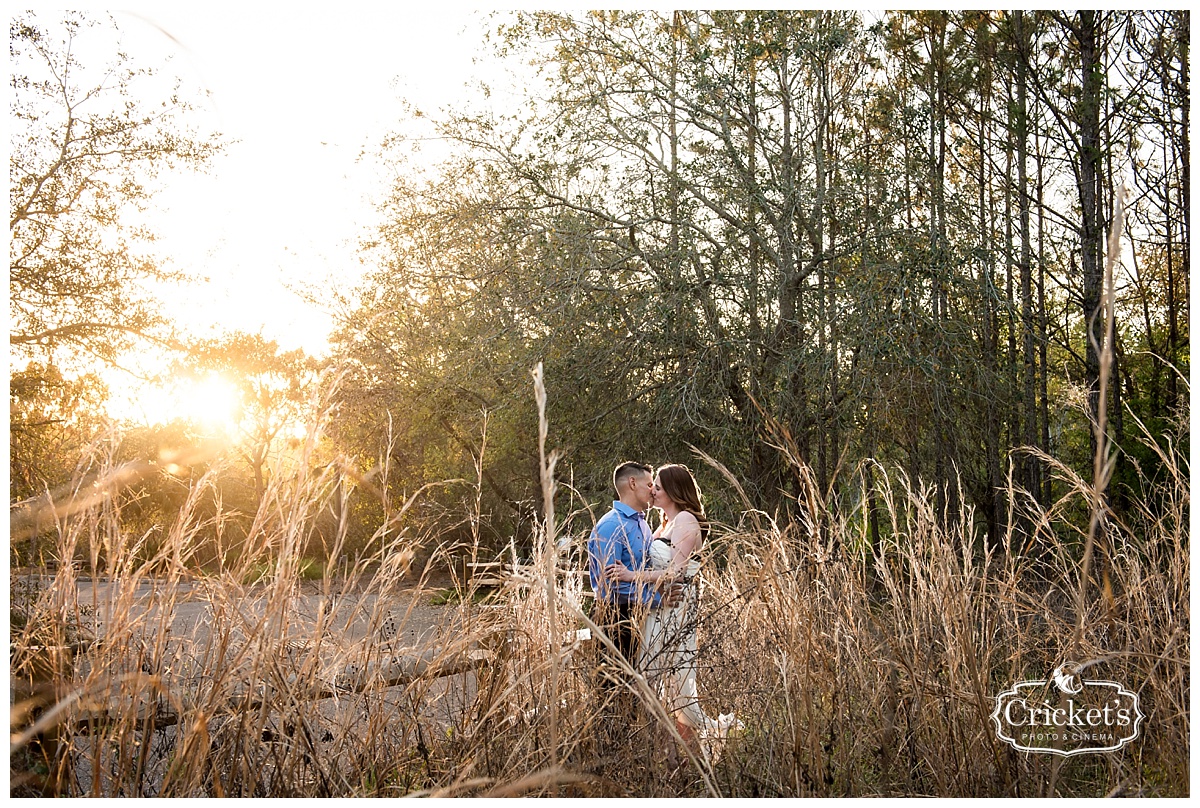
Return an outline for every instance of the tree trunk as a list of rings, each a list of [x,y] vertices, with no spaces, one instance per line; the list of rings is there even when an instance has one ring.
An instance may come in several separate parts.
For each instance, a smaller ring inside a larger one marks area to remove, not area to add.
[[[1078,188],[1082,219],[1080,231],[1081,289],[1082,312],[1086,333],[1084,381],[1088,391],[1088,413],[1094,424],[1098,419],[1100,356],[1104,324],[1100,311],[1103,279],[1101,260],[1101,244],[1103,229],[1101,209],[1102,153],[1100,146],[1101,60],[1096,11],[1078,11],[1078,25],[1076,31],[1079,46],[1082,90],[1079,107],[1080,161]],[[1092,454],[1097,450],[1097,438],[1093,432],[1091,443]]]
[[[990,153],[991,143],[987,133],[991,116],[991,94],[985,85],[979,132],[979,221],[982,234],[982,247],[979,270],[979,292],[981,303],[981,336],[983,361],[986,377],[993,384],[998,378],[996,292],[993,281],[993,264],[995,221],[995,206],[987,169],[990,162],[983,157]],[[1002,482],[999,456],[1001,435],[999,408],[995,394],[985,396],[984,479],[986,489],[984,504],[988,546],[994,549],[1000,547],[1000,489]]]
[[[1016,70],[1017,100],[1014,119],[1017,157],[1017,194],[1020,223],[1020,269],[1023,372],[1023,403],[1021,441],[1027,447],[1036,447],[1038,417],[1036,401],[1037,365],[1035,353],[1030,200],[1027,171],[1028,155],[1028,91],[1027,84],[1029,37],[1023,12],[1019,10],[1014,13],[1013,24],[1016,43]],[[1021,462],[1022,470],[1021,483],[1030,494],[1036,497],[1040,489],[1038,461],[1030,455],[1023,455]]]
[[[1038,232],[1038,280],[1037,285],[1039,328],[1039,361],[1040,404],[1039,419],[1041,431],[1041,448],[1047,453],[1051,452],[1048,393],[1048,324],[1045,287],[1046,263],[1046,252],[1045,235],[1047,230],[1044,200],[1045,190],[1043,156],[1041,146],[1036,145]],[[1052,501],[1052,474],[1042,473],[1042,489],[1037,493],[1041,506],[1048,507]]]

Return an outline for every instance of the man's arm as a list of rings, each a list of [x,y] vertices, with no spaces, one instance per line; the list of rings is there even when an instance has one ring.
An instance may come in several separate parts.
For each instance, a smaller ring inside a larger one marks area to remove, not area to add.
[[[617,518],[611,520],[603,519],[596,525],[588,541],[589,573],[593,590],[598,599],[612,601],[619,596],[623,599],[633,601],[640,600],[652,606],[659,606],[660,596],[653,587],[635,582],[614,582],[607,580],[604,574],[605,567],[618,561],[631,569],[640,568],[640,564],[633,560],[625,520]]]
[[[651,607],[659,607],[661,596],[657,588],[652,582],[632,580],[633,581],[620,581],[615,584],[618,592],[627,600],[634,602],[638,601]],[[629,521],[622,519],[619,523],[617,531],[619,535],[620,555],[619,559],[628,569],[637,570],[643,569],[644,558],[634,558],[632,552],[632,538],[625,532],[631,529]],[[642,538],[638,536],[639,544]]]
[[[604,568],[614,560],[614,550],[611,532],[611,522],[602,518],[593,529],[587,543],[590,582],[597,600],[610,601],[614,599],[613,585],[604,577]]]

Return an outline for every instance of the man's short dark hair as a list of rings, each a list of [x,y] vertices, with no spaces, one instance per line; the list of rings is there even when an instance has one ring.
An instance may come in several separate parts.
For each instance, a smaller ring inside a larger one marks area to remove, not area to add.
[[[614,487],[620,494],[620,481],[624,478],[639,473],[653,474],[653,470],[651,466],[641,463],[633,461],[624,461],[615,468],[613,475],[613,481]]]

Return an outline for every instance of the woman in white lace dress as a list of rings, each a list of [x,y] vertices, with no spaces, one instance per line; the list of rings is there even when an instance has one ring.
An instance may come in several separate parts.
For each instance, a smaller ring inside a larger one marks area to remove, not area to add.
[[[698,555],[708,532],[708,525],[697,484],[689,469],[684,465],[672,464],[659,469],[654,481],[654,506],[662,510],[663,522],[656,532],[651,546],[649,570],[631,571],[618,562],[607,569],[612,580],[651,582],[661,585],[678,581],[685,585],[684,597],[675,608],[649,609],[643,623],[638,665],[648,681],[657,688],[669,713],[673,715],[682,739],[706,753],[711,741],[723,739],[733,727],[740,726],[731,712],[712,719],[705,714],[698,703],[697,680],[697,626],[699,614],[699,583],[696,577],[700,566]]]

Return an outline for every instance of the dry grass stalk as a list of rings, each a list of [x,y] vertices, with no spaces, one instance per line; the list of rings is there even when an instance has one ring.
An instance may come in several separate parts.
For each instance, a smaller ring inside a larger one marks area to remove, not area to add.
[[[240,553],[227,554],[218,572],[196,577],[193,560],[214,525],[197,515],[221,468],[196,481],[184,508],[157,547],[122,531],[113,511],[97,505],[62,519],[56,541],[62,563],[52,575],[13,581],[21,617],[13,635],[13,680],[26,682],[30,698],[14,708],[13,759],[41,778],[13,779],[15,792],[116,796],[289,796],[556,794],[564,796],[788,796],[897,795],[1000,796],[1186,793],[1190,765],[1188,465],[1176,440],[1143,436],[1164,465],[1169,484],[1146,487],[1157,499],[1136,502],[1129,521],[1109,520],[1107,543],[1116,593],[1075,610],[1086,575],[1078,564],[1095,487],[1047,457],[1062,496],[1045,510],[1013,488],[1007,497],[1034,532],[989,555],[967,507],[952,521],[937,509],[937,492],[899,473],[875,467],[880,541],[873,549],[864,513],[869,497],[827,511],[816,499],[805,522],[781,526],[759,512],[715,532],[702,578],[700,693],[747,721],[714,765],[694,757],[678,771],[668,769],[650,729],[674,727],[643,677],[631,676],[643,714],[639,727],[613,727],[592,671],[598,648],[609,641],[591,621],[580,575],[593,514],[585,507],[555,518],[553,460],[541,450],[546,512],[535,556],[521,564],[514,546],[504,554],[512,574],[485,600],[476,580],[461,580],[456,603],[434,608],[413,593],[413,554],[422,545],[434,548],[434,565],[454,569],[456,556],[486,557],[475,530],[473,548],[450,542],[418,520],[420,492],[397,506],[388,502],[371,550],[320,582],[302,582],[306,529],[326,505],[387,492],[386,467],[361,486],[335,461],[278,469]],[[1147,718],[1142,738],[1117,754],[1071,759],[1058,766],[999,744],[988,719],[994,695],[1015,681],[1042,676],[1070,657],[1139,692]],[[488,663],[446,677],[377,675],[410,647],[413,630],[432,625],[442,639],[429,645],[424,664],[445,671],[472,650]],[[480,471],[463,504],[477,526]],[[112,572],[104,587],[86,579],[84,572]],[[736,488],[737,476],[707,457]]]

